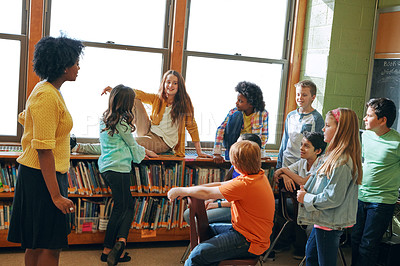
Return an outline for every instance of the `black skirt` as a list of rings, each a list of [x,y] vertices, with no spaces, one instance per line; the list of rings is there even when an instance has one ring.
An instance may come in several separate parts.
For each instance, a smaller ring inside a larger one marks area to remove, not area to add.
[[[45,249],[60,249],[68,247],[68,239],[67,237],[70,232],[70,215],[64,214],[54,205],[40,169],[36,169],[21,165],[18,167],[18,176],[15,190],[8,236],[8,241],[17,243],[21,243],[22,248],[34,249],[38,248]],[[67,174],[62,174],[58,172],[56,174],[61,195],[67,198],[68,182]]]

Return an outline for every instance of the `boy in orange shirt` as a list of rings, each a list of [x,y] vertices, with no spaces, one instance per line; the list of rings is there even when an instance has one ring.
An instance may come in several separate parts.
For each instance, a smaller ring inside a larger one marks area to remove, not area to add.
[[[219,182],[190,187],[182,187],[172,188],[168,193],[168,197],[171,201],[175,199],[190,196],[202,199],[220,199],[224,198],[231,203],[232,224],[224,224],[218,223],[210,224],[211,231],[216,235],[208,240],[201,243],[194,248],[185,263],[186,266],[191,265],[210,265],[226,259],[249,257],[255,257],[263,253],[268,249],[270,244],[269,237],[272,231],[275,206],[274,196],[268,180],[261,168],[261,153],[260,148],[256,143],[246,140],[235,143],[230,150],[230,156],[231,162],[237,172],[242,173],[238,178],[223,182]]]

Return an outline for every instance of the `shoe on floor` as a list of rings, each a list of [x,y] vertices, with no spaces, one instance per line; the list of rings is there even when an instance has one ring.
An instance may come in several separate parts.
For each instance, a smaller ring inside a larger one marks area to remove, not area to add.
[[[273,249],[268,256],[267,259],[269,261],[275,261],[275,252]]]
[[[125,243],[121,241],[117,241],[114,245],[113,249],[111,251],[108,256],[107,261],[108,266],[113,266],[118,264],[119,260],[120,257],[125,247]]]
[[[305,251],[303,250],[299,250],[295,249],[293,252],[293,258],[297,260],[301,260],[303,259],[305,255]]]
[[[291,249],[290,245],[284,246],[278,245],[280,246],[276,245],[273,250],[277,253],[281,253],[287,251]]]
[[[123,257],[120,257],[118,260],[118,262],[129,262],[131,259],[131,257],[130,257],[128,252],[125,252]],[[101,253],[101,258],[100,258],[102,262],[107,262],[108,254]]]

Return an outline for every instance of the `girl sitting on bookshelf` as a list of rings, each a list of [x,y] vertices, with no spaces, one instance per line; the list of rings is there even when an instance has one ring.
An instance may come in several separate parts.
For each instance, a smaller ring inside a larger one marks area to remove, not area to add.
[[[146,149],[138,144],[132,134],[135,129],[133,124],[134,116],[132,110],[135,97],[135,92],[130,88],[123,85],[118,85],[111,91],[110,95],[108,108],[104,113],[100,123],[100,135],[101,155],[98,161],[99,169],[105,181],[111,188],[114,204],[107,227],[104,243],[103,253],[101,255],[101,261],[107,261],[108,265],[117,265],[118,262],[126,262],[132,259],[127,253],[121,256],[125,247],[129,231],[133,218],[133,199],[130,190],[130,182],[131,162],[139,163],[146,157],[158,157],[158,155],[151,151]]]
[[[182,76],[178,71],[170,70],[164,74],[157,94],[147,93],[140,90],[134,90],[136,94],[134,113],[138,136],[136,140],[139,144],[157,153],[164,153],[172,150],[176,156],[185,157],[185,128],[189,132],[197,152],[198,157],[213,157],[202,152],[200,144],[199,134],[197,124],[194,118],[194,112],[191,100],[187,93],[184,80]],[[83,144],[79,143],[73,150],[82,153],[99,154],[100,152],[98,145],[92,144]],[[151,114],[149,118],[143,105],[143,103],[152,105]],[[112,87],[108,87],[103,90],[102,95],[112,91]]]

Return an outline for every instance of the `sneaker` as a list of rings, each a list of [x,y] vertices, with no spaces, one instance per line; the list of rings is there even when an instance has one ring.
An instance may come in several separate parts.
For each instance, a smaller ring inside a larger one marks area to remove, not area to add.
[[[275,252],[273,249],[268,256],[267,259],[269,261],[275,261]]]
[[[293,252],[293,258],[297,260],[301,260],[303,259],[305,255],[305,251],[304,250],[300,250],[296,249]]]
[[[291,249],[290,245],[284,246],[276,245],[273,250],[274,251],[277,253],[281,253],[287,251]]]
[[[115,243],[113,248],[111,251],[108,255],[107,262],[108,266],[114,266],[118,264],[119,260],[120,257],[125,247],[125,243],[121,241],[119,241]]]
[[[130,257],[128,252],[125,252],[123,257],[120,257],[118,260],[119,264],[121,262],[129,262],[131,259],[131,257]],[[108,254],[101,253],[101,258],[100,258],[102,262],[107,262],[108,256]]]

